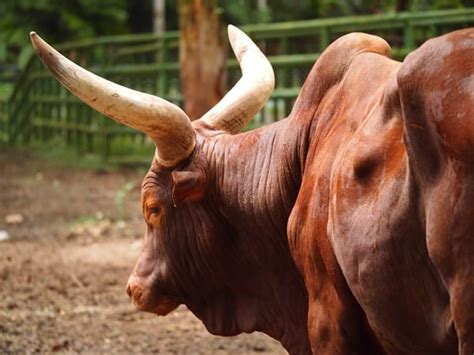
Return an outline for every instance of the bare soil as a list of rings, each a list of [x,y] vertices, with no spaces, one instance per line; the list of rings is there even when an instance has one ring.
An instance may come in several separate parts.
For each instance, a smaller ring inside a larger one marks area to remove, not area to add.
[[[131,303],[125,292],[126,281],[139,253],[144,227],[139,206],[139,188],[144,173],[136,170],[123,170],[111,172],[64,169],[22,152],[0,151],[0,235],[8,233],[8,239],[0,242],[0,353],[51,352],[197,354],[250,354],[254,353],[285,354],[279,343],[261,333],[226,338],[210,335],[199,320],[183,306],[164,318],[137,311]]]

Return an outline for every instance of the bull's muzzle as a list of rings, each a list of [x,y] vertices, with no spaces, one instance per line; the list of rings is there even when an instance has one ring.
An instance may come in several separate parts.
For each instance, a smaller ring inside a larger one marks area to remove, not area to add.
[[[154,313],[158,315],[166,315],[178,307],[180,303],[168,297],[158,294],[158,292],[152,292],[152,287],[149,286],[146,281],[132,274],[129,278],[126,289],[127,294],[132,300],[136,307],[141,311]]]

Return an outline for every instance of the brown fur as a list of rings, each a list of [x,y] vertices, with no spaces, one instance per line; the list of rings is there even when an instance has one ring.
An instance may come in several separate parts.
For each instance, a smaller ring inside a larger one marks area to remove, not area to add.
[[[315,64],[289,117],[277,123],[254,131],[233,136],[211,130],[198,120],[193,123],[198,142],[191,157],[174,169],[167,169],[154,162],[143,183],[143,209],[148,228],[142,253],[129,282],[128,290],[141,309],[164,315],[181,303],[185,303],[213,334],[229,335],[260,330],[281,341],[290,353],[346,354],[389,353],[454,353],[471,354],[474,350],[474,261],[474,208],[474,162],[473,72],[473,29],[456,32],[430,41],[407,58],[403,64],[390,60],[390,47],[378,37],[362,34],[346,35],[331,45]]]

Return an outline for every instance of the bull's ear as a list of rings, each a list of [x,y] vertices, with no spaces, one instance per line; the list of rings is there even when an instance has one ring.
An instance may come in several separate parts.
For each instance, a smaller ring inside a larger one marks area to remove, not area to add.
[[[197,201],[203,197],[204,193],[204,180],[203,175],[197,172],[185,171],[173,171],[172,174],[173,189],[172,190],[172,197],[173,203],[175,207],[180,203],[186,200]]]

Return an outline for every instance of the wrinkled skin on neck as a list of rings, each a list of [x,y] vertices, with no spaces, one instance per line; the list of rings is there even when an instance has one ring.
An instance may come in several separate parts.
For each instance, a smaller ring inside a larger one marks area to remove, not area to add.
[[[219,335],[235,335],[243,332],[262,331],[277,339],[292,353],[309,353],[309,346],[306,327],[307,297],[303,281],[291,257],[286,236],[286,224],[296,197],[301,178],[299,146],[304,144],[304,136],[288,131],[292,129],[283,121],[275,125],[235,136],[209,130],[197,121],[194,125],[197,137],[197,146],[192,156],[175,169],[164,168],[154,162],[144,180],[142,190],[142,205],[147,227],[142,251],[129,283],[133,289],[134,302],[140,309],[164,315],[184,303],[205,325],[211,333]]]

